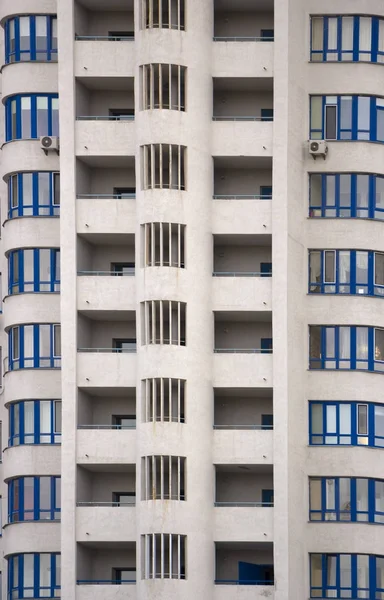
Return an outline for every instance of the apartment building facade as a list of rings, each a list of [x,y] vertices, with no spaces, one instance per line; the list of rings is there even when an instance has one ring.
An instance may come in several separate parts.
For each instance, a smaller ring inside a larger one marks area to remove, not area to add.
[[[1,575],[2,598],[61,598],[65,600],[235,599],[384,598],[384,472],[380,462],[384,441],[384,322],[381,309],[384,292],[384,160],[384,96],[379,76],[384,63],[384,10],[378,0],[258,0],[2,0],[0,7],[2,45],[0,190],[2,217],[0,264],[3,284],[0,342],[2,353]]]

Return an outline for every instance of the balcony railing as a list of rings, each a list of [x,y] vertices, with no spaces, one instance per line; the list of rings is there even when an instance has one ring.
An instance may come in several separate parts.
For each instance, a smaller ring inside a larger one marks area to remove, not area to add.
[[[98,425],[100,424],[93,424],[79,425],[78,424],[77,429],[88,430],[100,429],[101,430],[111,430],[132,429],[136,429],[136,423],[127,425],[114,424],[110,424],[104,425],[105,424]]]
[[[128,584],[132,584],[132,585],[136,584],[136,580],[77,580],[77,585],[113,585]]]
[[[213,36],[213,41],[220,42],[238,42],[236,41],[245,42],[272,42],[274,41],[274,37],[257,37],[237,36],[233,37],[225,36],[223,37],[219,36],[215,36],[214,38]]]
[[[267,586],[274,585],[274,581],[270,580],[260,581],[262,580],[226,580],[216,579],[215,582],[216,585],[250,585]]]
[[[134,41],[134,36],[86,36],[76,35],[75,38],[76,41]]]
[[[213,429],[218,430],[273,430],[273,425],[250,424],[244,425],[217,425],[213,424]]]
[[[136,118],[135,117],[134,115],[128,115],[108,116],[110,115],[104,116],[106,115],[100,116],[97,115],[93,116],[77,116],[76,119],[78,121],[95,121],[93,120],[100,121],[132,121]]]
[[[217,195],[213,195],[213,199],[226,200],[270,200],[272,199],[272,195],[268,194],[259,194],[253,195],[237,194],[239,195],[223,194],[219,195],[215,194]]]
[[[130,348],[114,348],[108,347],[110,348],[78,348],[77,350],[78,352],[91,353],[136,353],[136,347]]]
[[[273,507],[274,505],[273,503],[265,502],[215,502],[214,505],[216,507]]]
[[[133,193],[129,194],[129,193],[116,194],[110,193],[112,194],[77,194],[76,198],[79,199],[103,199],[101,200],[110,199],[119,199],[123,200],[128,199],[135,199],[137,194]]]
[[[233,354],[231,353],[238,354],[272,354],[272,349],[248,348],[244,349],[238,348],[214,348],[214,353]]]
[[[96,271],[90,270],[78,271],[77,274],[79,276],[115,276],[119,277],[134,276],[135,274],[135,270],[133,269],[130,271]]]
[[[78,507],[133,507],[137,504],[134,498],[131,502],[77,502],[76,505]]]
[[[271,277],[273,273],[269,272],[268,273],[262,272],[221,272],[215,271],[212,273],[213,277]]]
[[[254,116],[213,116],[212,119],[214,121],[252,121],[265,122],[269,122],[273,121],[273,116],[268,117]]]

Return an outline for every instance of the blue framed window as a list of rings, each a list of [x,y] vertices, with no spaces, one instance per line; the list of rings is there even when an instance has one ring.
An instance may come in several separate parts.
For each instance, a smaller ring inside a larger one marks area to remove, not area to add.
[[[28,216],[59,216],[60,212],[60,174],[57,172],[19,172],[9,177],[8,182],[8,218]]]
[[[274,41],[274,29],[261,29],[260,34],[260,40],[263,41]]]
[[[384,480],[377,480],[369,478],[350,478],[346,477],[326,478],[309,478],[309,490],[310,508],[309,517],[311,521],[334,521],[367,522],[384,524]]]
[[[9,370],[28,368],[60,368],[61,364],[61,330],[59,324],[32,324],[30,325],[22,325],[11,328],[8,333],[9,347]]]
[[[384,143],[384,97],[345,95],[341,96],[310,96],[310,139],[319,139],[345,141],[355,140],[377,142]]]
[[[24,61],[57,61],[57,54],[58,50],[57,41],[57,20],[56,16],[47,15],[34,15],[13,17],[4,22],[5,36],[5,60],[6,64]]]
[[[57,94],[30,94],[28,95],[14,95],[6,99],[5,104],[6,130],[6,141],[21,139],[37,139],[42,136],[59,136],[59,100]]]
[[[44,521],[48,520],[55,521],[60,520],[61,502],[61,478],[57,476],[38,476],[34,477],[22,477],[14,479],[8,482],[8,523],[13,523],[21,521]]]
[[[25,249],[11,251],[8,256],[8,264],[9,284],[8,293],[11,294],[27,292],[56,292],[60,291],[60,249]]]
[[[384,296],[384,253],[371,251],[343,250],[309,250],[309,293],[342,294],[350,294]]]
[[[384,597],[384,556],[361,554],[310,554],[310,598],[359,598],[380,599]]]
[[[311,401],[309,405],[309,445],[346,445],[384,448],[384,405],[372,403],[357,402]]]
[[[264,199],[272,199],[272,186],[260,186],[260,196]]]
[[[60,598],[61,576],[60,553],[26,553],[24,554],[15,554],[8,557],[8,597],[13,600],[17,600],[27,598]]]
[[[333,369],[364,370],[384,372],[384,329],[364,326],[309,326],[310,347],[309,369]]]
[[[9,405],[9,433],[8,446],[13,446],[29,444],[61,444],[62,400],[26,400],[18,402]]]
[[[309,199],[309,217],[366,218],[384,220],[384,177],[376,174],[356,173],[327,173],[323,174],[310,174],[309,185],[310,194]]]
[[[273,119],[274,113],[273,108],[262,108],[261,111],[261,121],[273,121]]]
[[[384,63],[384,19],[376,17],[352,15],[334,16],[317,16],[311,16],[311,60],[317,62],[342,61]]]

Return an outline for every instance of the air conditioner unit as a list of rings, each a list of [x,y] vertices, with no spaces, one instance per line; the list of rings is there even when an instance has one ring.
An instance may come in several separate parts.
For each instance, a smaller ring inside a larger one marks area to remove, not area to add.
[[[309,152],[314,159],[315,161],[317,156],[322,156],[325,160],[326,154],[327,156],[328,148],[326,142],[323,140],[310,140],[309,143]]]
[[[59,138],[56,136],[43,136],[41,137],[40,138],[40,143],[41,147],[46,153],[49,151],[53,150],[58,152],[59,150]]]

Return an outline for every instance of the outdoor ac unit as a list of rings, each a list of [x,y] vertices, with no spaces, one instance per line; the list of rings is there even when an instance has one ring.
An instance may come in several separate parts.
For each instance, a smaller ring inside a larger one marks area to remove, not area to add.
[[[309,152],[314,159],[318,156],[323,156],[324,160],[329,149],[328,148],[326,142],[323,140],[310,140],[309,143]]]
[[[40,143],[41,147],[46,153],[49,151],[53,150],[58,152],[59,150],[59,138],[56,136],[43,136],[41,137],[40,138]]]

